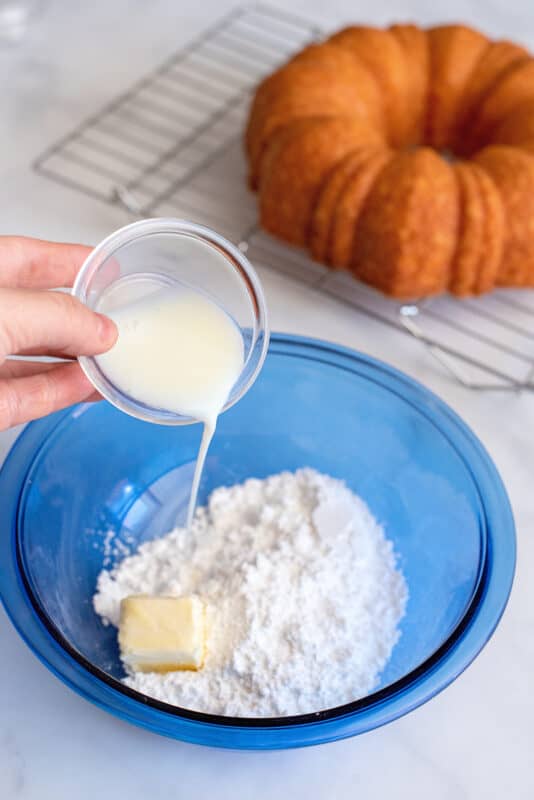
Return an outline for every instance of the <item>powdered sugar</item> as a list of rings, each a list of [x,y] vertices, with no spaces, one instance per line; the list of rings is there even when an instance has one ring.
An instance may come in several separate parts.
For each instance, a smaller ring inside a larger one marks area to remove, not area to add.
[[[207,601],[209,629],[208,654],[204,668],[198,672],[132,674],[125,679],[126,684],[143,693],[175,705],[212,713],[240,716],[271,716],[314,712],[358,699],[373,690],[399,636],[398,626],[405,609],[408,590],[396,563],[393,547],[363,501],[342,483],[307,468],[217,490],[211,495],[207,508],[198,509],[191,533],[181,528],[158,540],[142,545],[137,553],[124,559],[115,570],[100,573],[94,604],[96,612],[117,626],[121,598],[131,594],[199,594]]]

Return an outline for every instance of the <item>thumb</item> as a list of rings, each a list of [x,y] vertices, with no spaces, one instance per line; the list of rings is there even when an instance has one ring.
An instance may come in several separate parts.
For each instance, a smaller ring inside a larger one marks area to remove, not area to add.
[[[115,325],[109,318],[92,311],[71,295],[59,292],[12,289],[1,289],[0,294],[0,355],[11,355],[24,353],[39,354],[45,353],[68,356],[95,355],[109,350],[117,339],[117,330]]]

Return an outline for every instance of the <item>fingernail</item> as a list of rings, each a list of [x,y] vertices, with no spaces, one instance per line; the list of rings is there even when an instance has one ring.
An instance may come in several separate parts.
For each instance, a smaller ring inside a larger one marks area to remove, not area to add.
[[[99,321],[99,330],[101,341],[111,344],[117,339],[117,329],[115,323],[108,317],[98,313]]]

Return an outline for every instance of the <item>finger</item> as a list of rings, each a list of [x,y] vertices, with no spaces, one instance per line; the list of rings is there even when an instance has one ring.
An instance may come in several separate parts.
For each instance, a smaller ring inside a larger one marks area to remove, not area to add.
[[[58,292],[42,292],[30,290],[8,289],[0,291],[0,352],[6,356],[35,351],[52,353],[64,356],[93,355],[104,352],[112,347],[117,337],[116,325],[108,318],[92,311],[71,295]]]
[[[24,288],[45,289],[72,286],[75,277],[92,248],[77,244],[64,244],[23,237],[0,236],[0,285],[9,288]]]
[[[35,346],[27,350],[19,350],[16,356],[33,357],[45,357],[56,358],[64,360],[73,360],[76,356],[69,356],[60,351],[55,352],[49,347],[43,346],[41,347]]]
[[[85,398],[84,402],[94,403],[95,402],[99,402],[105,398],[99,393],[100,392],[94,391],[93,392],[89,397]]]
[[[0,367],[0,379],[25,377],[39,374],[42,372],[47,372],[58,367],[58,362],[40,362],[27,360],[7,359]]]
[[[53,369],[36,375],[8,379],[0,381],[0,430],[1,430],[39,418],[60,409],[85,400],[94,394],[94,389],[77,363],[57,366]]]

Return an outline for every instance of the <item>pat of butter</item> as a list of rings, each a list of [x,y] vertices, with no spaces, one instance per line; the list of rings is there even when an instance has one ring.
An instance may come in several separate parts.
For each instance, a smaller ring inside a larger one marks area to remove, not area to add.
[[[205,655],[205,606],[201,599],[195,596],[181,597],[138,595],[122,599],[118,639],[123,663],[132,670],[144,672],[165,672],[179,670],[197,670],[202,667]]]

